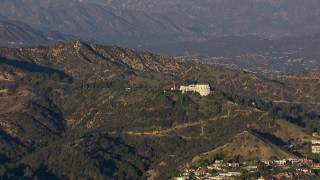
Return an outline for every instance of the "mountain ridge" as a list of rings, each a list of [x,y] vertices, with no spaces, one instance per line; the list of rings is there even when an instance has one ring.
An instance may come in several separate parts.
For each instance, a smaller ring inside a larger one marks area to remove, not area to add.
[[[44,45],[52,44],[57,42],[60,41],[70,40],[76,37],[74,37],[63,34],[60,33],[47,31],[48,32],[37,30],[26,24],[22,22],[18,21],[0,21],[0,46],[17,47],[27,46]]]

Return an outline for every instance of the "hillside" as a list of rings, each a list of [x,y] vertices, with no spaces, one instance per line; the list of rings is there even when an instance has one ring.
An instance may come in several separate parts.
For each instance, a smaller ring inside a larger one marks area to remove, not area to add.
[[[302,140],[307,141],[314,129],[319,127],[317,117],[310,118],[311,109],[307,104],[298,104],[305,109],[301,112],[295,103],[294,84],[277,81],[246,72],[222,68],[195,61],[181,61],[147,52],[140,52],[113,46],[104,46],[77,41],[61,42],[50,46],[23,48],[0,48],[0,102],[0,121],[1,151],[0,156],[3,161],[0,173],[1,177],[10,179],[19,177],[32,178],[50,177],[55,178],[117,178],[133,179],[147,177],[146,172],[156,172],[158,180],[175,176],[178,167],[190,161],[197,155],[219,148],[242,132],[249,131],[253,133],[248,135],[249,140],[257,141],[259,145],[268,147],[266,154],[271,156],[278,152],[290,157],[294,155],[280,151],[283,144],[273,141],[281,139],[288,146],[292,143],[298,143]],[[210,84],[214,91],[209,96],[203,97],[196,93],[182,94],[176,91],[163,91],[169,89],[174,85],[188,84],[194,81]],[[252,157],[258,157],[263,150],[252,151]],[[283,105],[274,102],[286,99],[290,103]],[[283,127],[289,126],[300,134],[295,134]],[[245,150],[239,152],[246,156]],[[279,119],[275,126],[274,119]],[[274,136],[266,136],[267,132]],[[297,141],[289,141],[292,137]]]
[[[280,159],[291,158],[295,158],[301,154],[296,152],[288,151],[287,146],[292,145],[301,146],[301,144],[309,142],[315,138],[308,134],[305,130],[300,127],[294,125],[282,119],[275,119],[267,114],[264,114],[255,122],[250,126],[247,131],[242,132],[230,139],[222,146],[194,157],[190,163],[188,163],[188,166],[200,165],[216,156],[223,155],[224,158],[229,159],[233,159],[238,156],[247,160],[255,160],[253,161],[261,160]]]
[[[273,144],[260,138],[253,134],[247,131],[245,131],[235,136],[230,142],[212,151],[202,154],[198,156],[194,157],[191,163],[199,163],[198,161],[207,159],[219,154],[223,154],[227,158],[231,158],[239,156],[239,155],[249,160],[258,160],[256,159],[263,160],[274,159],[279,158],[277,159],[290,158],[295,158],[295,156],[279,148]]]
[[[146,52],[138,52],[128,49],[124,49],[113,46],[103,46],[83,43],[78,41],[61,43],[48,47],[43,47],[16,49],[0,48],[0,54],[2,63],[29,70],[38,71],[51,71],[50,68],[55,69],[62,76],[70,76],[75,79],[80,80],[93,81],[93,79],[100,80],[110,80],[120,76],[124,80],[130,80],[129,83],[137,81],[136,84],[142,83],[141,81],[148,80],[147,85],[154,87],[160,87],[165,88],[173,85],[173,80],[180,84],[190,81],[209,82],[214,87],[224,91],[233,93],[238,92],[243,96],[252,97],[262,97],[267,100],[272,100],[285,99],[290,100],[294,97],[292,93],[292,89],[281,83],[256,75],[242,71],[235,71],[208,65],[201,62],[178,61],[167,57],[156,55]],[[89,66],[93,71],[85,70]],[[27,65],[22,67],[21,63]],[[271,87],[267,89],[263,87]]]

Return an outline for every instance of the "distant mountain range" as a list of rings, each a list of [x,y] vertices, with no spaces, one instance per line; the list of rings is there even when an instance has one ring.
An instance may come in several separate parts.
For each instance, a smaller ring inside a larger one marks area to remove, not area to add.
[[[124,44],[128,46],[137,46],[146,42],[155,42],[160,41],[161,38],[170,39],[174,37],[175,39],[185,32],[191,33],[191,31],[182,26],[171,21],[170,18],[164,15],[154,14],[149,14],[138,11],[131,11],[123,9],[116,9],[90,3],[86,3],[75,1],[40,1],[34,0],[32,1],[6,1],[0,5],[1,13],[5,18],[15,20],[20,20],[31,25],[33,27],[44,30],[48,30],[48,29],[80,37],[85,40],[90,39],[94,39],[98,42],[106,44]]]
[[[51,44],[59,41],[70,40],[76,38],[69,35],[67,35],[60,33],[49,31],[43,31],[35,29],[28,25],[22,22],[18,21],[4,21],[0,20],[0,46],[4,46],[13,47],[39,45]]]
[[[7,20],[17,20],[25,22],[35,28],[42,30],[51,30],[79,37],[85,40],[89,39],[93,39],[97,42],[105,44],[114,44],[123,45],[129,47],[137,47],[189,40],[199,40],[218,35],[251,35],[265,37],[280,37],[294,35],[302,35],[316,33],[320,30],[320,20],[319,16],[320,10],[320,4],[315,0],[300,1],[298,0],[256,0],[199,0],[191,1],[183,0],[175,1],[171,0],[159,1],[142,0],[132,1],[127,0],[121,1],[108,0],[108,1],[99,0],[95,1],[79,0],[71,0],[67,1],[57,0],[48,1],[34,0],[27,1],[11,0],[3,0],[0,6],[1,17]]]

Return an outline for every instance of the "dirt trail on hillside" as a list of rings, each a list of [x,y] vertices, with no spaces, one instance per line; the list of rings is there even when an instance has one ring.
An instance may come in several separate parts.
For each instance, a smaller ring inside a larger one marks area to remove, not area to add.
[[[228,118],[232,118],[237,116],[239,115],[248,114],[249,110],[240,111],[239,110],[237,114],[231,115],[231,109],[228,109],[228,114],[226,115],[215,117],[208,120],[209,121],[200,120],[196,122],[192,122],[176,125],[172,127],[167,129],[150,131],[140,132],[132,132],[134,131],[122,132],[122,133],[130,135],[134,135],[139,136],[144,135],[161,137],[168,136],[174,136],[173,134],[169,134],[175,131],[191,127],[195,126],[199,126],[201,133],[200,132],[199,136],[195,137],[180,135],[179,133],[179,136],[186,140],[193,139],[197,139],[201,137],[205,138],[206,134],[205,132],[205,128],[208,124],[208,122],[213,121],[220,120]],[[256,111],[251,111],[251,113],[255,112]],[[259,118],[262,118],[263,114],[262,116]],[[115,133],[117,132],[113,132],[111,133]]]

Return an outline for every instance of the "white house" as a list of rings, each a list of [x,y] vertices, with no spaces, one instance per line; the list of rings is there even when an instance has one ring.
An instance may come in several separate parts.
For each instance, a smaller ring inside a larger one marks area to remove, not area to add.
[[[274,160],[274,163],[277,165],[285,165],[286,164],[286,160],[284,159],[282,160]]]
[[[289,162],[294,163],[299,163],[301,161],[298,159],[290,158],[286,160]]]
[[[190,92],[196,92],[200,93],[201,96],[206,96],[210,94],[210,88],[209,84],[191,84],[193,85],[185,86],[180,86],[180,89],[179,90],[183,92],[181,93]]]
[[[320,140],[316,140],[312,141],[312,153],[319,154],[320,152]]]
[[[226,177],[240,177],[241,176],[241,172],[228,172],[226,173],[220,173],[219,176]]]
[[[191,178],[188,176],[182,176],[178,177],[173,177],[173,180],[188,180]]]
[[[320,144],[320,140],[314,140],[313,139],[312,144]]]

